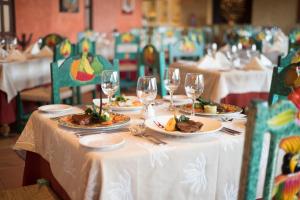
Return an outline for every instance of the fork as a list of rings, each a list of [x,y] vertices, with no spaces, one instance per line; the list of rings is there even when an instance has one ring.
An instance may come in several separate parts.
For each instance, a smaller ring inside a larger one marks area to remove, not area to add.
[[[165,128],[160,122],[153,120],[154,124],[160,128],[164,128],[163,129]]]
[[[233,135],[240,135],[241,133],[241,132],[225,127],[221,127],[223,128],[219,131],[221,131],[228,134]]]

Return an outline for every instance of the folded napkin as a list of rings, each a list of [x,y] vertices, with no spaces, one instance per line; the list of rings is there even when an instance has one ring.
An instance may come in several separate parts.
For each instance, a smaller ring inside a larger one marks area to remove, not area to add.
[[[285,55],[287,54],[288,50],[288,38],[282,31],[278,31],[274,34],[273,38],[273,42],[272,44],[267,41],[263,41],[262,46],[262,52],[265,53],[275,52],[279,52]]]
[[[26,60],[26,56],[19,51],[20,50],[14,49],[16,50],[12,50],[8,55],[6,60],[9,61],[21,61]]]
[[[246,70],[266,70],[269,68],[265,66],[262,60],[257,57],[253,57],[248,64],[244,65],[243,69]]]
[[[265,56],[262,54],[260,56],[260,60],[263,66],[268,67],[273,67],[273,65],[270,59],[269,59]]]
[[[40,51],[39,45],[38,42],[35,42],[35,43],[31,45],[25,50],[25,54],[34,55],[38,54]]]
[[[0,49],[0,60],[4,60],[8,55],[8,52],[5,50],[1,48]]]
[[[219,52],[217,52],[214,57],[212,56],[207,55],[203,57],[200,61],[197,66],[200,68],[209,69],[220,70],[230,68],[230,63],[229,61],[223,53]]]

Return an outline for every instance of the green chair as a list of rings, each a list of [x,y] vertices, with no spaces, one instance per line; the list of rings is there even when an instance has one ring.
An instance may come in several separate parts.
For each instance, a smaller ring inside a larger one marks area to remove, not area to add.
[[[121,82],[121,88],[125,88],[127,89],[131,87],[135,87],[136,83],[134,75],[137,71],[138,59],[138,51],[140,43],[140,39],[139,36],[137,36],[131,33],[124,33],[117,35],[115,38],[115,45],[114,50],[115,54],[115,58],[119,60],[120,64]]]
[[[272,199],[277,200],[290,199],[288,200],[299,199],[300,189],[300,158],[300,128],[297,115],[298,111],[293,103],[289,101],[281,101],[269,107],[266,102],[253,102],[250,106],[248,118],[247,122],[243,158],[243,163],[241,169],[239,193],[239,200],[252,200],[256,199],[256,194],[259,177],[261,157],[268,152],[267,166],[263,191],[263,199],[268,200]],[[279,157],[279,148],[285,153],[281,167],[280,173],[276,176],[278,161],[281,157]],[[268,132],[270,135],[270,143],[268,150],[264,144],[264,137]],[[263,151],[263,147],[265,147],[265,151]]]
[[[196,42],[198,42],[200,44],[204,44],[206,43],[205,39],[205,35],[203,31],[200,29],[191,29],[189,30],[188,31],[188,37],[191,41]]]
[[[65,39],[60,42],[60,43],[55,46],[54,51],[53,57],[53,61],[63,60],[70,56],[74,56],[76,53],[76,46],[69,41],[68,39]]]
[[[81,55],[73,56],[66,59],[64,63],[59,67],[57,62],[51,63],[51,69],[52,91],[52,103],[61,103],[60,89],[64,87],[78,87],[88,85],[95,85],[101,83],[101,79],[100,75],[103,70],[109,69],[119,71],[118,61],[115,59],[112,65],[108,60],[103,57],[99,55],[94,55],[96,56],[83,54]],[[77,91],[77,101],[79,101],[80,95]]]
[[[300,47],[300,29],[298,28],[297,28],[293,30],[289,33],[289,51],[293,49],[296,50]]]
[[[49,34],[42,38],[42,40],[41,47],[39,48],[43,48],[45,46],[50,47],[48,48],[54,49],[57,44],[61,42],[64,38],[65,37],[59,36],[61,35],[54,33],[50,33],[52,34]]]
[[[194,42],[192,41],[187,37],[184,38],[173,45],[170,45],[169,48],[169,62],[170,64],[174,62],[175,59],[185,58],[186,59],[198,59],[204,55],[204,44],[199,44],[198,42]]]
[[[160,92],[161,97],[165,96],[167,93],[163,83],[164,73],[166,66],[165,60],[165,56],[164,52],[158,51],[153,44],[147,44],[142,50],[139,54],[139,62],[138,73],[139,77],[144,76],[148,73],[150,73],[157,77],[158,88],[159,94]]]
[[[297,73],[296,67],[297,67],[300,61],[300,57],[297,52],[291,51],[287,56],[281,59],[279,59],[279,66],[273,68],[273,71],[271,84],[268,101],[270,105],[282,99],[286,99],[288,95],[292,90],[293,85],[294,87],[294,82],[296,81],[298,76]]]
[[[91,39],[86,38],[82,38],[77,44],[76,46],[77,50],[77,54],[85,53],[89,53],[93,55],[97,54],[96,53],[96,49],[95,42],[90,40]]]

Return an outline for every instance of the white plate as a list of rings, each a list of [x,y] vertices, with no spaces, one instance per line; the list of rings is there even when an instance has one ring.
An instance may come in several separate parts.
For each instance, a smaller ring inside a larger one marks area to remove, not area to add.
[[[58,112],[62,112],[72,109],[73,107],[69,105],[63,104],[53,104],[49,105],[46,105],[38,107],[38,110],[44,112],[53,113]]]
[[[194,121],[198,121],[202,123],[203,123],[203,125],[201,129],[199,131],[191,133],[187,133],[178,131],[167,131],[164,129],[159,127],[155,124],[153,120],[157,121],[161,124],[165,126],[170,118],[175,117],[172,115],[168,115],[170,116],[163,116],[152,119],[150,119],[146,120],[145,124],[148,128],[161,133],[174,136],[190,136],[201,135],[215,132],[221,129],[222,127],[222,123],[218,120],[210,118],[201,117],[195,116],[196,117],[191,117],[189,116],[190,119]]]
[[[188,102],[192,100],[190,99],[185,95],[173,95],[173,102]],[[171,96],[169,95],[167,95],[162,98],[167,101],[171,101]]]
[[[113,106],[110,108],[114,111],[134,111],[143,109],[143,108],[142,104],[141,106]],[[100,105],[100,99],[93,99],[94,106],[95,105],[99,107]],[[131,100],[137,100],[137,97],[133,96],[127,96],[125,97]],[[107,103],[108,101],[108,99],[103,99],[102,103]]]
[[[120,136],[113,134],[99,134],[95,135],[91,135],[82,137],[79,139],[79,143],[83,146],[90,148],[95,148],[103,150],[111,150],[117,148],[121,146],[125,143],[125,140]]]

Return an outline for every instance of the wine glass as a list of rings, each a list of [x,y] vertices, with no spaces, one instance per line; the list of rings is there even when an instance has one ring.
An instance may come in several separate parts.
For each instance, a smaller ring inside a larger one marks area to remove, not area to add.
[[[101,87],[105,95],[106,94],[108,97],[108,109],[110,113],[111,111],[111,105],[112,97],[118,89],[119,85],[119,76],[117,71],[109,70],[105,70],[102,72],[101,81]]]
[[[164,84],[166,88],[169,92],[170,96],[170,104],[169,109],[170,111],[174,111],[175,109],[173,103],[173,96],[175,89],[176,91],[179,86],[180,82],[180,72],[179,68],[167,68],[169,69],[165,69],[164,78]]]
[[[192,99],[192,109],[191,116],[194,116],[195,114],[194,104],[196,99],[197,98],[203,93],[204,87],[204,79],[202,74],[192,73],[187,73],[185,79],[185,90],[188,97]]]
[[[144,104],[145,112],[147,114],[148,114],[148,110],[150,103],[154,100],[155,100],[157,93],[157,87],[156,78],[152,76],[144,76],[138,78],[136,93],[137,91],[137,96],[142,103]]]

